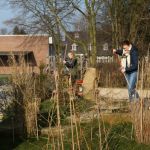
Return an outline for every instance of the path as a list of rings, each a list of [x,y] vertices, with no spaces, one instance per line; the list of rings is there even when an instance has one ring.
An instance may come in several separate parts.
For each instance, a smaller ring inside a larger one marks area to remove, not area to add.
[[[115,99],[118,100],[116,99],[122,100],[120,99],[124,100],[127,100],[128,98],[128,90],[125,88],[99,88],[99,96],[107,98]],[[138,92],[141,98],[142,97],[150,97],[150,90],[142,90],[144,91],[138,90]]]

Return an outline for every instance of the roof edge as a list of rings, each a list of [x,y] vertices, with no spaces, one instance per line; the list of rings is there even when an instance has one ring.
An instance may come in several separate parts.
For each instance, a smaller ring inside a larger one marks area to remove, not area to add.
[[[10,36],[11,37],[15,36],[18,37],[16,36],[20,37],[18,36],[31,37],[35,37],[44,36],[48,36],[49,38],[49,35],[47,34],[32,34],[18,35],[11,35],[7,34],[9,35],[0,35],[0,37],[6,37]]]

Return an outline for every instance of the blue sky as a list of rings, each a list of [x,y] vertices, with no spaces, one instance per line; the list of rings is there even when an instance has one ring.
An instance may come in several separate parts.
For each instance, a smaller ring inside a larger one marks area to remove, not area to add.
[[[6,28],[4,27],[8,28],[10,27],[8,27],[4,24],[3,23],[3,22],[12,18],[15,14],[13,10],[11,9],[7,3],[8,2],[4,2],[7,0],[0,0],[0,28]]]
[[[7,28],[10,32],[11,28],[11,27],[4,24],[4,21],[8,20],[14,17],[16,17],[14,16],[18,13],[13,9],[12,10],[8,4],[7,0],[0,0],[0,29],[3,28]],[[81,4],[81,9],[83,6],[83,4]]]

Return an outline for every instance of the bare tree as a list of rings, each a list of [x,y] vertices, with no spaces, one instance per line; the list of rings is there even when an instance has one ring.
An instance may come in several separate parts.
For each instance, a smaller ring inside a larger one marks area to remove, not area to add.
[[[8,33],[7,28],[4,28],[0,29],[0,34],[5,35]]]
[[[34,34],[35,33],[46,33],[54,38],[54,44],[56,52],[56,67],[57,69],[55,73],[56,89],[57,97],[56,95],[57,110],[57,114],[58,122],[57,120],[58,130],[59,128],[61,133],[60,114],[59,107],[59,103],[62,99],[62,86],[60,77],[62,64],[61,66],[59,55],[61,51],[62,47],[61,36],[62,32],[62,28],[63,30],[65,29],[66,31],[66,26],[67,18],[72,16],[71,15],[73,10],[72,9],[68,9],[70,4],[69,1],[63,1],[65,0],[60,1],[56,0],[28,0],[29,1],[23,0],[10,0],[9,2],[13,8],[19,7],[21,12],[21,17],[19,16],[14,19],[8,21],[7,23],[10,23],[15,24],[22,27],[26,29],[28,33]],[[34,128],[35,123],[31,122],[35,120],[30,121],[26,120],[26,127],[27,129],[32,128]],[[29,111],[23,111],[26,113],[25,116],[29,116],[31,115],[27,112]],[[62,136],[60,136],[60,137],[61,144],[63,148],[62,137]],[[29,106],[32,105],[32,101],[28,101]],[[32,134],[30,131],[26,134],[30,135]],[[24,109],[26,110],[26,105],[24,105]],[[24,99],[26,99],[27,95],[26,96],[25,94]],[[30,126],[33,125],[33,127]]]
[[[94,66],[95,68],[96,64],[97,50],[96,44],[97,46],[96,39],[96,19],[97,15],[102,3],[102,1],[90,0],[86,0],[82,1],[73,1],[72,4],[74,8],[75,9],[81,14],[82,14],[85,19],[86,19],[88,31],[89,36],[89,40],[91,44],[92,50],[90,60],[91,66]],[[83,10],[83,7],[85,7],[85,10]]]
[[[117,46],[118,47],[120,42],[124,39],[128,39],[134,43],[136,42],[137,35],[139,28],[141,20],[141,19],[144,15],[148,5],[149,5],[149,1],[145,0],[136,1],[126,0],[128,1],[120,0],[115,0],[109,1],[111,0],[105,0],[106,7],[108,7],[109,11],[109,15],[111,20],[112,30],[112,38],[113,46]]]

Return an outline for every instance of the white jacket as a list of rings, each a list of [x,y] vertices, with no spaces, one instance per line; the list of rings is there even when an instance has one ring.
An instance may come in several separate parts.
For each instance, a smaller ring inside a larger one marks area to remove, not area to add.
[[[130,53],[126,53],[124,49],[123,52],[123,53],[121,57],[121,67],[127,68],[125,67],[130,67],[131,60]]]

